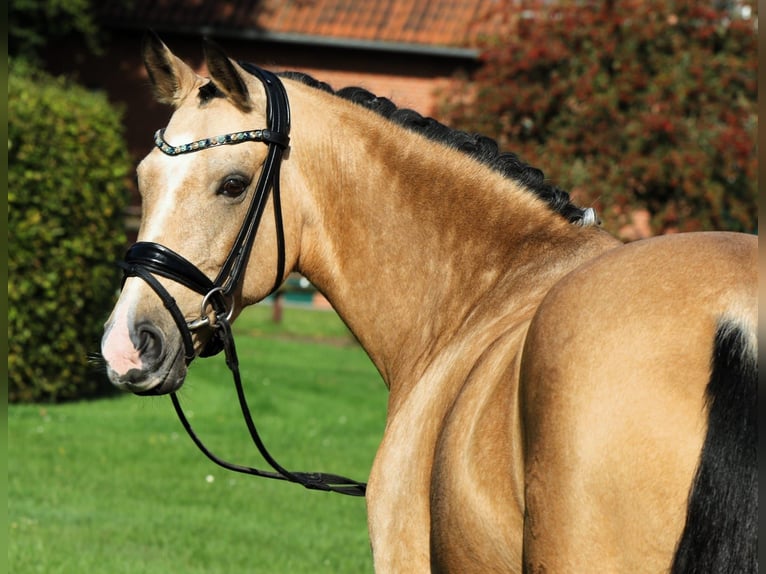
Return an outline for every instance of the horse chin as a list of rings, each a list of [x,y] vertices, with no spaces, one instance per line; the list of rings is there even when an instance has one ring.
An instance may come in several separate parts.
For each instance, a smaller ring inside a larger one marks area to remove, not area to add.
[[[178,389],[183,384],[183,379],[180,381],[173,385],[167,385],[165,384],[153,387],[151,389],[144,391],[134,391],[134,394],[138,396],[159,396],[171,393]]]
[[[185,379],[186,373],[185,365],[179,373],[174,374],[173,370],[167,370],[158,383],[145,390],[133,390],[132,392],[139,396],[158,396],[168,394],[177,390],[181,387]]]

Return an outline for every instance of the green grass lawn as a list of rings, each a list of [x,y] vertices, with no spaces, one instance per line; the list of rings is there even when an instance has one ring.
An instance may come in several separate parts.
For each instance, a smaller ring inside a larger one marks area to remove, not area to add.
[[[179,424],[168,397],[121,396],[61,405],[10,405],[8,410],[9,454],[8,465],[9,571],[17,574],[36,573],[298,573],[302,572],[357,573],[372,571],[364,499],[307,490],[298,485],[232,473],[213,464],[198,451]],[[254,307],[234,324],[242,374],[256,423],[273,456],[290,470],[330,472],[365,481],[383,431],[387,391],[372,364],[334,313],[287,308],[281,325],[271,324],[269,307]],[[251,442],[240,414],[229,372],[221,356],[196,361],[179,396],[196,431],[215,453],[233,462],[266,469]]]

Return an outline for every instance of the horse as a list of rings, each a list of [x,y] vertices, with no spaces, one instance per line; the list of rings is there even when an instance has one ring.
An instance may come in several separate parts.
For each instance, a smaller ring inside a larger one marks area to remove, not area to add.
[[[136,167],[143,208],[137,243],[127,252],[123,288],[103,331],[102,350],[112,384],[138,395],[176,393],[192,360],[226,348],[227,332],[243,308],[266,298],[295,270],[322,292],[365,349],[389,390],[385,430],[370,472],[365,498],[375,572],[543,573],[600,572],[755,572],[757,534],[756,407],[757,385],[757,236],[719,231],[667,235],[625,244],[602,228],[593,209],[575,206],[567,192],[546,181],[542,173],[484,136],[454,130],[357,87],[338,90],[297,71],[275,74],[231,58],[214,41],[203,41],[208,77],[199,76],[151,32],[142,43],[143,59],[156,100],[173,107],[168,125],[155,134],[155,146]]]

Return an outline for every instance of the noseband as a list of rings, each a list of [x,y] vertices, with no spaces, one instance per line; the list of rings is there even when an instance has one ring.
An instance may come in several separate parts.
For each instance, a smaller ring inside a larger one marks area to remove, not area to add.
[[[335,492],[356,496],[364,496],[367,485],[344,477],[323,473],[291,472],[281,466],[267,450],[253,421],[243,389],[230,321],[233,313],[233,296],[243,276],[267,200],[271,193],[273,203],[277,244],[277,269],[272,293],[282,284],[285,268],[285,247],[279,188],[279,176],[282,156],[289,143],[290,120],[288,99],[283,85],[275,74],[241,61],[239,65],[259,79],[266,90],[268,128],[232,133],[172,147],[164,138],[164,129],[155,133],[155,144],[164,154],[172,156],[200,151],[212,147],[250,142],[264,142],[269,148],[245,218],[234,243],[218,275],[214,281],[181,255],[162,245],[152,242],[139,242],[131,246],[120,265],[124,271],[124,277],[140,277],[155,291],[173,318],[182,336],[187,364],[196,357],[191,332],[203,328],[211,329],[213,334],[199,355],[206,358],[225,350],[226,364],[232,372],[243,417],[256,447],[275,472],[265,471],[226,462],[208,450],[194,432],[181,407],[175,391],[169,394],[182,424],[193,441],[208,458],[224,468],[237,472],[298,483],[309,489]],[[156,275],[171,279],[202,295],[199,318],[188,322],[173,298],[156,277]]]

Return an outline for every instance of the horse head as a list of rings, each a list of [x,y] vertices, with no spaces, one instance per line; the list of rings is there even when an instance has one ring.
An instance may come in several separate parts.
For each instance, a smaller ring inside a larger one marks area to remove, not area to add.
[[[216,349],[216,320],[233,320],[244,306],[264,298],[281,283],[296,259],[297,210],[285,207],[283,220],[278,197],[281,158],[288,145],[289,111],[281,82],[268,72],[231,60],[217,45],[206,41],[203,53],[210,78],[202,78],[168,49],[156,35],[148,34],[143,44],[143,57],[156,100],[174,107],[168,125],[155,134],[155,147],[138,165],[137,174],[143,210],[137,243],[129,250],[123,265],[126,275],[121,295],[105,327],[102,348],[110,381],[121,389],[144,394],[170,393],[182,385],[189,362],[198,354],[212,354]]]

